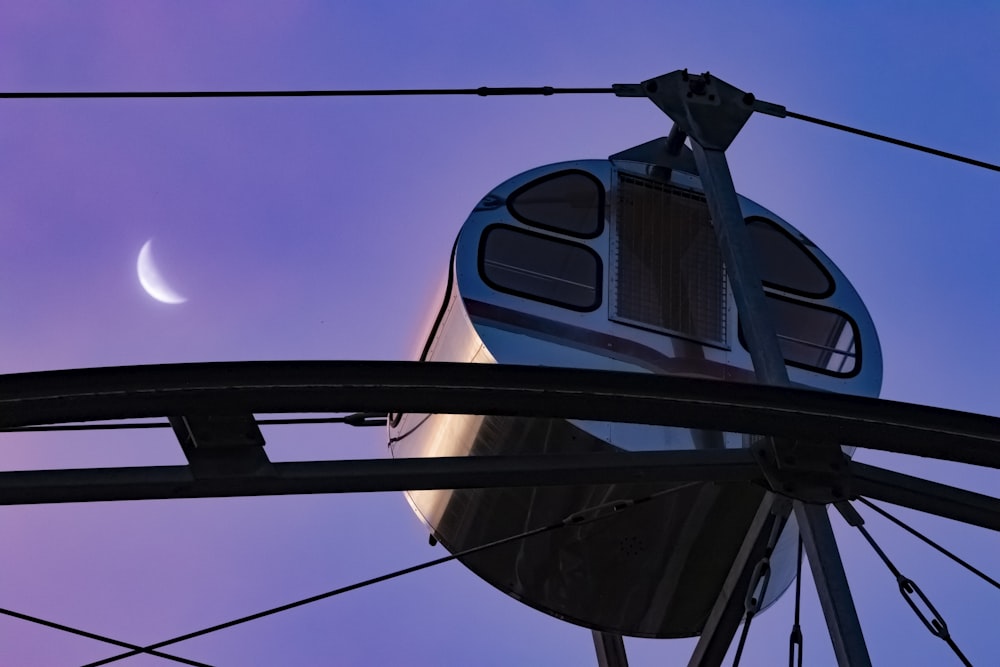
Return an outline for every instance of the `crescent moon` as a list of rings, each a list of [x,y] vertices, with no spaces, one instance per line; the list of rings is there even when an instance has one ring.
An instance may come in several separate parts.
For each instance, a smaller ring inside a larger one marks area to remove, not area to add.
[[[152,238],[142,246],[137,259],[137,272],[139,281],[144,290],[152,297],[158,301],[169,304],[179,304],[188,300],[171,288],[162,276],[154,263],[151,250]]]

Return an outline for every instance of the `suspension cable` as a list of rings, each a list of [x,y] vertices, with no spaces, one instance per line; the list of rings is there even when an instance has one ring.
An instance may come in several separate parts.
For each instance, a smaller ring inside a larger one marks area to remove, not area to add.
[[[482,97],[491,96],[518,96],[535,95],[548,96],[560,94],[613,94],[615,89],[608,87],[603,88],[542,86],[538,87],[493,87],[483,86],[476,88],[385,89],[325,89],[303,90],[175,91],[128,91],[0,92],[0,99],[122,99],[151,98],[157,99],[174,98],[259,98],[304,97],[439,96],[473,95]]]
[[[164,421],[155,422],[130,422],[95,424],[91,423],[44,425],[31,425],[11,427],[0,427],[0,433],[67,431],[88,431],[171,428],[171,423]],[[382,413],[355,413],[341,417],[303,418],[286,418],[258,419],[254,421],[258,425],[282,425],[342,423],[357,427],[378,426],[386,426],[387,416]]]
[[[785,525],[784,516],[778,516],[771,529],[768,542],[763,555],[757,564],[751,576],[744,603],[745,607],[745,618],[743,627],[734,657],[733,667],[738,667],[741,659],[752,621],[762,606],[771,575],[770,559]]]
[[[787,110],[784,106],[757,100],[754,103],[754,110],[764,114],[782,118],[788,117],[887,143],[990,170],[1000,172],[1000,165],[994,164],[903,140],[807,115]]]
[[[863,497],[859,497],[858,500],[905,530],[923,541],[981,578],[1000,590],[1000,582],[999,582],[976,568],[964,560],[902,521]]]
[[[803,637],[800,624],[801,590],[802,560],[803,562],[803,542],[800,534],[798,541],[797,556],[797,565],[795,587],[795,596],[794,619],[789,641],[789,667],[802,667],[803,663]]]
[[[124,648],[141,650],[157,657],[197,667],[211,667],[211,665],[166,653],[154,650],[144,651],[143,647],[118,640],[94,633],[44,619],[8,609],[0,608],[0,614],[8,616],[54,629],[110,644]]]
[[[624,499],[601,504],[571,514],[553,523],[419,564],[265,610],[155,643],[88,664],[83,667],[96,667],[219,631],[228,628],[339,595],[455,560],[489,549],[529,538],[567,526],[576,526],[608,518],[639,504],[700,484],[700,482],[690,482],[659,491],[636,499]]]
[[[942,639],[947,644],[966,667],[972,667],[972,663],[964,655],[953,638],[943,618],[917,584],[899,571],[865,528],[862,521],[852,523],[862,534],[895,577],[901,594],[907,603],[931,634]],[[933,618],[928,618],[927,614],[918,607],[918,600],[930,613]]]
[[[622,97],[640,97],[642,88],[639,84],[615,84],[610,87],[556,87],[548,86],[524,87],[433,88],[417,89],[346,89],[199,91],[38,91],[0,92],[0,99],[159,99],[182,98],[274,98],[428,96],[449,96],[472,95],[481,97],[496,96],[548,96],[560,94],[612,94]],[[783,105],[754,100],[754,110],[771,116],[793,118],[971,165],[1000,172],[1000,166],[971,158],[788,110]],[[748,99],[753,100],[752,94],[748,94]]]

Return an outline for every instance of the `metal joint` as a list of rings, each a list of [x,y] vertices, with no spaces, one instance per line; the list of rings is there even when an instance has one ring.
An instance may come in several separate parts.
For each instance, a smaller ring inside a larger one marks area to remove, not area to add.
[[[641,84],[619,84],[612,84],[612,90],[617,97],[647,97]]]
[[[690,74],[685,70],[679,70],[642,82],[641,91],[697,143],[707,149],[716,150],[725,150],[737,135],[754,110],[754,103],[745,92],[707,73],[700,75]]]
[[[629,499],[622,499],[594,506],[567,516],[562,523],[566,525],[576,525],[589,522],[615,514],[634,505],[636,501]]]
[[[841,502],[854,497],[852,476],[848,458],[837,445],[830,443],[811,443],[771,438],[760,438],[751,444],[750,449],[762,472],[771,491],[802,502],[827,504]]]
[[[908,604],[921,621],[934,636],[947,640],[950,636],[946,622],[917,584],[913,580],[901,575],[898,579],[899,590]],[[920,608],[914,595],[919,599],[930,613],[931,618]]]
[[[757,563],[751,576],[750,585],[747,591],[744,606],[746,613],[748,617],[756,614],[761,609],[771,575],[770,558],[766,555]]]
[[[222,415],[196,414],[169,417],[169,421],[188,461],[191,472],[197,478],[242,476],[255,473],[259,474],[270,470],[270,463],[264,451],[265,440],[252,413]]]

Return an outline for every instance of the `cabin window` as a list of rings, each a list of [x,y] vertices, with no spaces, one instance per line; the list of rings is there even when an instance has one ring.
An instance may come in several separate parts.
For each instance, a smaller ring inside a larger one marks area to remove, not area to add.
[[[860,370],[857,327],[849,317],[838,311],[768,295],[767,301],[784,358],[789,365],[838,376],[853,376]],[[740,328],[740,342],[746,347],[742,329]]]
[[[483,236],[480,248],[479,265],[481,276],[488,285],[499,291],[576,310],[587,311],[595,309],[601,301],[601,263],[596,253],[588,247],[502,225],[488,227]]]
[[[603,185],[595,176],[587,172],[573,170],[560,172],[543,177],[519,188],[508,199],[508,209],[515,218],[525,224],[584,238],[593,238],[600,234],[603,226],[605,193]]]
[[[834,288],[832,278],[815,257],[796,239],[772,221],[758,217],[753,217],[746,220],[748,231],[758,259],[758,265],[764,285],[791,292],[818,298],[830,295]]]
[[[619,173],[617,215],[612,243],[613,319],[623,323],[679,335],[721,346],[726,345],[726,316],[727,286],[723,264],[704,195],[663,183]]]

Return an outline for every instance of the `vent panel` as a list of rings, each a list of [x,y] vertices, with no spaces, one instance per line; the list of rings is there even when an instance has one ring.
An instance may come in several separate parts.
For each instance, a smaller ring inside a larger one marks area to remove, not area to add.
[[[723,264],[704,196],[666,184],[619,173],[616,229],[613,240],[612,295],[612,320],[674,334],[722,346],[726,346],[726,318],[727,286]]]

